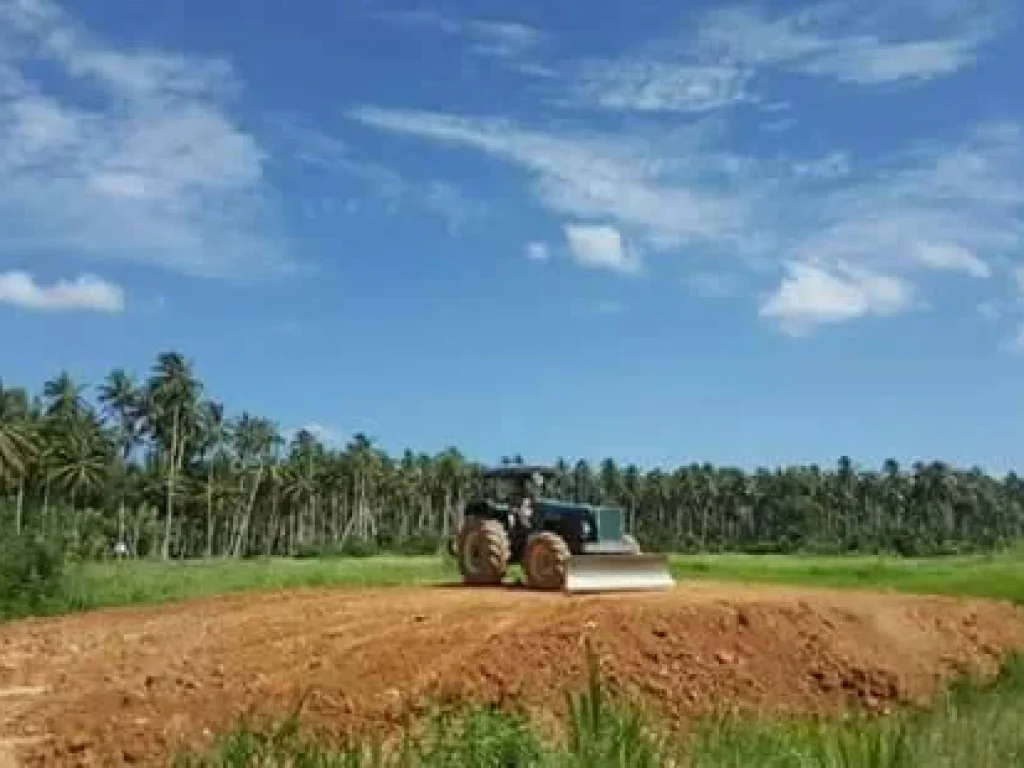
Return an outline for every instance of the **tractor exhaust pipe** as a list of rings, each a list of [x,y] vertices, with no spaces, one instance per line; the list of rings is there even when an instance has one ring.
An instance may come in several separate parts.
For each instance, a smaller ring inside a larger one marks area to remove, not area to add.
[[[614,591],[643,591],[671,589],[676,585],[669,570],[667,557],[656,554],[581,554],[570,557],[564,590],[569,593],[590,593]]]

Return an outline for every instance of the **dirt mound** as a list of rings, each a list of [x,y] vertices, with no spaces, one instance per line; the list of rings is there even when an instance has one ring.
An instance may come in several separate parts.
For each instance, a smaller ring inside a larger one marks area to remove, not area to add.
[[[667,715],[684,717],[721,708],[832,711],[855,702],[875,709],[932,694],[942,678],[967,668],[992,673],[1007,650],[1024,647],[1024,611],[1006,603],[812,590],[698,586],[665,593],[579,597],[483,589],[434,588],[357,591],[317,590],[236,596],[150,609],[124,609],[0,627],[0,746],[0,765],[15,748],[25,765],[159,764],[182,741],[196,745],[246,711],[284,713],[306,695],[305,712],[335,730],[392,726],[426,697],[465,697],[498,702],[514,700],[538,712],[558,713],[566,686],[582,685],[586,676],[584,637],[591,637],[608,680],[638,694]]]

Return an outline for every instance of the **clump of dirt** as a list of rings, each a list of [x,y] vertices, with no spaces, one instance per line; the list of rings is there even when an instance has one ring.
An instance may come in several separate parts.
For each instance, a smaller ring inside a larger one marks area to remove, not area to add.
[[[432,700],[453,699],[498,703],[556,717],[563,709],[565,690],[586,684],[585,641],[597,652],[606,681],[668,716],[682,719],[722,709],[833,713],[851,705],[879,710],[928,697],[950,676],[970,670],[983,675],[994,673],[1008,649],[1024,648],[1024,611],[1007,603],[947,598],[706,585],[656,593],[574,597],[507,590],[446,588],[303,591],[235,596],[149,609],[114,610],[52,620],[36,620],[0,627],[0,740],[16,745],[23,765],[161,764],[178,745],[201,746],[244,713],[284,714],[304,699],[304,711],[319,725],[338,731],[393,729]]]

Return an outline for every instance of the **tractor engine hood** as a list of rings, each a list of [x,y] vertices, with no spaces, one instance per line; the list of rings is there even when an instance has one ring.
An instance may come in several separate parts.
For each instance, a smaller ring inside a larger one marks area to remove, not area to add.
[[[582,503],[568,502],[557,499],[549,498],[539,498],[535,506],[543,508],[545,511],[560,514],[564,514],[568,516],[578,517],[582,513],[589,513],[592,515],[597,515],[602,511],[618,511],[617,508]]]
[[[538,511],[546,517],[593,521],[597,531],[590,530],[584,535],[594,536],[598,542],[620,542],[624,540],[625,532],[625,511],[617,507],[566,502],[553,499],[540,499],[536,506]]]

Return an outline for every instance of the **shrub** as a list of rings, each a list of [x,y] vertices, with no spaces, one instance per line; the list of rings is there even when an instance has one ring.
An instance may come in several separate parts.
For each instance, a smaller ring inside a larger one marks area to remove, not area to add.
[[[0,619],[44,612],[60,600],[63,593],[65,554],[59,546],[38,536],[22,535],[0,541]]]

